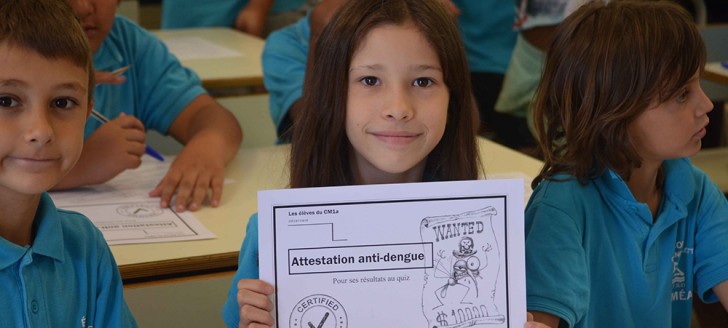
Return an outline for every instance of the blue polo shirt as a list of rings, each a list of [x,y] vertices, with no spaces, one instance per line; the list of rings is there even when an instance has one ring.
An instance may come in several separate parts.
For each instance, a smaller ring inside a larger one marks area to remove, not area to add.
[[[514,3],[504,0],[452,0],[459,9],[458,24],[466,51],[470,72],[484,72],[504,74],[507,69],[515,43],[517,33],[513,30],[514,8]]]
[[[558,316],[573,327],[690,327],[693,296],[711,302],[718,300],[710,289],[728,278],[728,210],[726,198],[706,176],[686,159],[664,161],[665,182],[663,198],[654,222],[648,206],[635,200],[625,182],[611,170],[583,185],[568,175],[556,176],[567,181],[542,181],[535,190],[526,208],[526,236],[527,304],[529,311],[542,311]]]
[[[137,327],[135,322],[122,296],[122,282],[114,259],[102,235],[88,219],[79,213],[56,209],[48,194],[43,194],[33,223],[35,234],[32,246],[21,247],[0,237],[0,327],[105,327]]]
[[[133,22],[121,16],[117,16],[110,32],[93,57],[95,70],[110,71],[129,65],[130,69],[124,73],[126,80],[122,85],[97,85],[94,94],[94,109],[112,120],[123,112],[136,117],[142,121],[147,129],[153,129],[163,134],[167,134],[169,128],[173,122],[192,100],[205,92],[197,75],[191,70],[181,65],[177,58],[173,56],[159,39]],[[97,120],[90,118],[86,124],[85,138],[101,125]]]
[[[202,27],[233,27],[238,14],[248,3],[248,0],[164,0],[162,7],[162,16],[161,25],[163,29]],[[275,0],[271,10],[271,14],[281,13],[297,9],[307,2],[307,0]]]
[[[272,33],[267,37],[262,56],[262,63],[264,83],[269,93],[269,108],[270,114],[279,136],[289,128],[291,123],[287,115],[288,111],[294,102],[301,98],[305,76],[310,36],[309,12],[305,17],[296,23]]]

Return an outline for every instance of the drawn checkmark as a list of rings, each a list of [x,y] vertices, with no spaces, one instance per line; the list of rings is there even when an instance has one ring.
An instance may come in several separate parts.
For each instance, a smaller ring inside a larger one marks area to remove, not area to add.
[[[318,328],[322,328],[329,315],[329,312],[326,312],[321,321],[317,327]]]
[[[315,326],[310,322],[308,322],[308,324],[309,328],[322,328],[328,317],[330,313],[328,312],[326,312],[322,319],[318,325],[319,326]]]

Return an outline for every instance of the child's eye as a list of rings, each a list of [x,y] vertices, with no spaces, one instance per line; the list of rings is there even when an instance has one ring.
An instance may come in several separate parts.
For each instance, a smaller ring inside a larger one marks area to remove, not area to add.
[[[17,101],[13,98],[9,96],[0,96],[0,107],[15,107],[19,105]]]
[[[431,86],[434,82],[432,79],[428,78],[418,78],[414,80],[413,85],[419,87],[427,87]]]
[[[57,98],[59,99],[54,99],[52,102],[52,106],[55,108],[69,109],[74,107],[78,105],[74,100],[67,98]]]
[[[365,76],[367,77],[363,77],[360,81],[364,84],[368,86],[374,86],[378,84],[379,80],[378,78],[371,76]]]

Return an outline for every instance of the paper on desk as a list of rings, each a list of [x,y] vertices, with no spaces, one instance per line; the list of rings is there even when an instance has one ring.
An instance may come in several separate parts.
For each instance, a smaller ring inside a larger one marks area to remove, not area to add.
[[[182,61],[186,60],[236,57],[243,56],[240,52],[221,46],[199,37],[189,36],[191,37],[175,37],[164,39],[162,40],[169,49],[178,59]]]
[[[82,213],[89,218],[102,233],[109,245],[208,239],[217,237],[201,224],[191,212],[178,213],[168,208],[162,209],[159,205],[159,199],[149,197],[148,192],[153,189],[166,172],[173,158],[168,156],[166,162],[160,162],[144,154],[140,168],[127,170],[105,184],[91,186],[70,190],[50,193],[57,207]]]

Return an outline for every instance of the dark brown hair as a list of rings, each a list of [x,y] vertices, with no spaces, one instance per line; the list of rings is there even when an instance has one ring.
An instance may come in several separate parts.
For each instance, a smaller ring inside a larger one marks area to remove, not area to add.
[[[627,132],[628,125],[654,102],[663,102],[672,97],[704,66],[706,53],[702,39],[690,16],[681,8],[668,2],[613,1],[607,4],[596,2],[582,6],[564,20],[557,28],[546,57],[543,74],[535,96],[534,113],[535,128],[546,163],[532,184],[534,188],[542,179],[548,179],[559,173],[573,174],[582,184],[610,168],[627,180],[633,168],[640,167],[642,159],[633,146]]]
[[[479,161],[473,125],[470,79],[464,49],[454,20],[438,0],[349,0],[339,11],[322,33],[316,45],[311,69],[306,76],[303,94],[301,119],[294,123],[292,144],[290,186],[294,188],[301,187],[331,186],[353,184],[353,179],[350,164],[350,143],[345,132],[345,119],[347,99],[349,66],[353,55],[362,40],[373,28],[387,24],[401,25],[411,21],[422,33],[437,53],[450,94],[445,132],[439,143],[428,156],[424,175],[439,181],[476,179],[478,175]]]
[[[94,81],[93,77],[94,73],[92,58],[86,36],[80,24],[74,15],[71,8],[62,0],[2,0],[0,4],[0,43],[5,43],[9,45],[31,50],[48,59],[66,59],[80,67],[86,69],[89,75],[89,82],[88,89],[89,99],[93,97]]]

